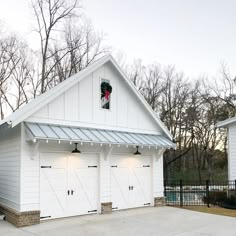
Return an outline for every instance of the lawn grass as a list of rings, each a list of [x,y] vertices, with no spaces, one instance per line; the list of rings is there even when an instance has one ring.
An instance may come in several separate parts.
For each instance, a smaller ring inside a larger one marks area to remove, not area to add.
[[[234,217],[236,217],[236,210],[232,210],[219,207],[212,207],[208,208],[207,206],[183,206],[185,207],[181,207],[184,209],[196,211],[206,213],[220,215]]]

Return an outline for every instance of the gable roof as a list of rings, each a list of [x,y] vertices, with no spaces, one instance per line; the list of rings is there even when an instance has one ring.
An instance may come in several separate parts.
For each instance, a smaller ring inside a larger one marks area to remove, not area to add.
[[[229,118],[225,120],[221,121],[216,124],[216,127],[221,128],[229,126],[231,124],[236,122],[236,117],[231,117],[233,118]]]
[[[135,86],[126,75],[111,55],[106,55],[87,67],[76,74],[70,77],[53,88],[49,90],[37,97],[21,108],[4,119],[5,120],[0,121],[0,126],[7,123],[13,127],[20,123],[39,110],[50,102],[57,97],[83,79],[88,75],[96,70],[107,62],[111,62],[112,64],[123,78],[129,87],[134,93],[140,101],[156,122],[167,136],[168,138],[172,139],[172,136],[169,131],[164,124],[159,118],[143,97],[139,91],[137,90]]]

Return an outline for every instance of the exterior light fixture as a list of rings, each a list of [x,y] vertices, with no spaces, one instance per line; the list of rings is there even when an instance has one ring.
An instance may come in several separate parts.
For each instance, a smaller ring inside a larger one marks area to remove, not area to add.
[[[138,149],[139,147],[140,146],[136,146],[137,149],[135,153],[133,154],[136,155],[141,155],[141,154]]]
[[[81,151],[77,149],[77,147],[78,143],[75,143],[75,148],[72,152],[73,154],[77,154],[81,153]]]

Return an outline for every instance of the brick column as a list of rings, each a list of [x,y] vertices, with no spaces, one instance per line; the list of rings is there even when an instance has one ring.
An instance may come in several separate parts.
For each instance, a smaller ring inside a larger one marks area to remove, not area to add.
[[[166,205],[165,197],[155,197],[154,200],[154,207],[166,206],[164,205]]]
[[[40,211],[29,211],[19,212],[11,208],[1,205],[0,206],[0,212],[2,212],[5,216],[7,221],[11,223],[17,227],[29,226],[30,225],[39,224],[40,222]]]
[[[108,202],[104,203],[101,203],[101,214],[107,214],[112,213],[112,202]]]

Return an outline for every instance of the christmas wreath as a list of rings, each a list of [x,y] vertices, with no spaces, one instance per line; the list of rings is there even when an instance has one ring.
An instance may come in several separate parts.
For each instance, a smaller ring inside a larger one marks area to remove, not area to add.
[[[107,82],[102,82],[101,85],[101,100],[103,101],[102,104],[102,108],[109,109],[109,101],[110,95],[112,92],[112,86]]]

